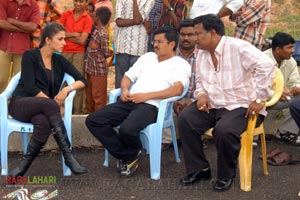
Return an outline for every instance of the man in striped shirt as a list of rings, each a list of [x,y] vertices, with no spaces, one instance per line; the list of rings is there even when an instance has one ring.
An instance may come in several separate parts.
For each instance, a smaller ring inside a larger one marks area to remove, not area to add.
[[[270,95],[270,91],[269,87],[273,81],[275,68],[271,59],[262,52],[249,43],[239,39],[224,36],[224,25],[220,18],[213,14],[209,14],[195,18],[194,23],[195,33],[197,37],[197,45],[199,49],[196,60],[196,89],[194,93],[196,101],[182,111],[178,119],[178,126],[181,139],[187,175],[187,176],[180,180],[183,185],[189,185],[202,180],[207,180],[211,179],[211,173],[209,165],[204,153],[201,137],[209,128],[214,128],[213,135],[216,141],[217,155],[217,180],[213,187],[213,191],[223,191],[228,190],[231,186],[236,173],[237,160],[240,149],[240,136],[242,132],[246,130],[249,117],[258,116],[257,125],[262,122],[266,113],[264,107],[264,103]]]
[[[249,42],[258,48],[261,49],[264,43],[264,39],[263,37],[266,31],[267,27],[270,22],[271,8],[271,0],[246,0],[244,6],[236,13],[231,16],[231,20],[235,20],[236,26],[234,30],[233,37],[239,38],[245,40]]]

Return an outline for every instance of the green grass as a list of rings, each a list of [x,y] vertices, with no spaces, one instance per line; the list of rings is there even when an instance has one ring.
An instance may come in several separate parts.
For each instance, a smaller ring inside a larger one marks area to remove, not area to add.
[[[287,15],[277,18],[277,20],[272,23],[281,23],[286,25],[284,26],[272,27],[268,28],[265,37],[270,37],[274,35],[275,33],[279,31],[288,33],[292,35],[295,39],[300,39],[300,14],[296,15]]]

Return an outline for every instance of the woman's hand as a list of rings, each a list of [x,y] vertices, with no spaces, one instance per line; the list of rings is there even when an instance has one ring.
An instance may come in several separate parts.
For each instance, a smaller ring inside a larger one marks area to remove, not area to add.
[[[67,96],[69,91],[70,91],[69,86],[65,87],[54,97],[54,99],[56,102],[60,107],[64,105],[64,102]]]

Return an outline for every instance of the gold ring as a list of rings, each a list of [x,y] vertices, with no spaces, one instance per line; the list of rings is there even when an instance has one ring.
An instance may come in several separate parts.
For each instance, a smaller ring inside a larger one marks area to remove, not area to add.
[[[255,115],[255,111],[252,111],[252,115]]]

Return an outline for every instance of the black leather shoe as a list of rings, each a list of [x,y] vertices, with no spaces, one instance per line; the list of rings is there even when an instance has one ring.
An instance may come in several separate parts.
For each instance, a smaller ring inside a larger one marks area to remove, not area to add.
[[[233,179],[224,179],[220,180],[217,180],[213,187],[213,190],[217,192],[220,192],[225,191],[229,189],[230,189],[231,186],[233,182]]]
[[[210,180],[211,178],[211,170],[208,168],[204,169],[205,170],[195,172],[188,175],[182,179],[180,181],[181,184],[185,185],[189,185],[193,184],[202,180]]]

